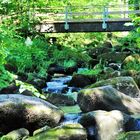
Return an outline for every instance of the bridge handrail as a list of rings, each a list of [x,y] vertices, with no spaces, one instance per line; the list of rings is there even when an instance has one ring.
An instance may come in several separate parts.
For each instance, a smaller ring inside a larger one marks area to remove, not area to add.
[[[49,21],[61,21],[65,22],[65,27],[66,29],[70,28],[68,27],[69,22],[76,21],[103,21],[103,27],[106,28],[106,22],[109,20],[117,20],[118,18],[124,20],[130,19],[129,15],[134,14],[140,14],[140,10],[138,10],[130,9],[138,6],[140,5],[131,5],[127,4],[121,5],[116,5],[110,4],[112,5],[97,5],[79,6],[74,6],[70,5],[62,7],[38,7],[30,8],[30,11],[22,11],[22,13],[17,13],[17,15],[20,14],[26,14],[30,17],[28,18],[37,18],[37,20],[41,20],[49,22]],[[7,18],[17,17],[16,16],[16,14],[14,12],[9,15],[5,16]],[[50,17],[53,17],[52,20],[50,20]],[[122,16],[121,17],[121,18],[118,17]],[[1,19],[1,15],[0,17]],[[111,19],[110,17],[111,15]],[[98,10],[100,11],[97,11]]]
[[[103,12],[73,12],[75,13],[71,12],[73,13],[67,13],[70,15],[80,16],[85,15],[102,15]],[[140,10],[136,10],[132,11],[108,11],[108,14],[136,14],[140,13]],[[36,16],[42,16],[53,15],[60,16],[65,15],[65,12],[59,12],[61,13],[57,12],[59,13],[35,13]]]

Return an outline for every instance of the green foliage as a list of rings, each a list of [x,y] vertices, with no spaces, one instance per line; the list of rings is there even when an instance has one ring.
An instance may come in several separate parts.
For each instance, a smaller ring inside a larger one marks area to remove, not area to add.
[[[63,64],[64,68],[67,68],[72,67],[76,65],[76,62],[72,60],[68,60],[67,62],[65,59]]]
[[[122,133],[117,136],[116,140],[139,140],[140,136],[140,132],[138,131],[129,131],[131,132]]]
[[[32,92],[34,96],[39,97],[45,99],[47,98],[42,94],[40,93],[39,92],[33,85],[20,81],[16,80],[16,85],[19,86],[20,86],[19,92],[21,93],[26,90],[31,91]]]
[[[30,8],[30,12],[33,12],[31,7],[40,7],[42,8],[46,6],[55,6],[53,7],[71,5],[78,6],[83,5],[88,6],[92,6],[95,8],[91,9],[97,11],[97,7],[93,5],[101,5],[99,4],[105,5],[113,1],[109,0],[97,0],[99,1],[83,0],[77,1],[73,0],[69,1],[65,0],[55,1],[57,0],[46,0],[48,1],[41,0],[35,1],[31,0],[31,1],[22,0],[22,2],[13,0],[0,0],[0,15],[8,15],[12,14],[19,13],[18,16],[12,19],[4,20],[0,27],[0,59],[1,79],[3,84],[0,87],[4,87],[11,81],[10,75],[4,68],[4,63],[8,63],[18,68],[18,72],[27,73],[34,73],[41,77],[46,76],[46,72],[48,68],[51,63],[56,63],[65,67],[65,68],[73,66],[82,61],[84,66],[88,66],[88,63],[91,59],[88,54],[88,50],[93,47],[97,47],[98,45],[103,43],[106,39],[106,35],[103,33],[82,33],[68,34],[70,33],[62,34],[45,34],[46,38],[35,34],[29,38],[31,38],[33,43],[30,45],[25,44],[26,39],[25,36],[29,36],[29,31],[33,32],[31,28],[28,26],[32,24],[32,18],[30,21],[28,17],[32,14],[27,12]],[[138,27],[137,32],[134,32],[122,41],[131,43],[128,45],[131,47],[137,46],[140,47],[140,40],[139,38],[140,30]],[[80,73],[91,75],[97,75],[101,72],[102,68],[99,64],[96,68],[87,70]],[[57,42],[53,44],[49,44],[46,39],[47,38],[53,36],[57,37]],[[139,24],[139,19],[135,19],[136,24]],[[76,12],[77,8],[72,9]],[[133,66],[137,69],[140,67]]]
[[[5,70],[3,65],[0,65],[0,89],[1,89],[8,86],[11,81],[12,83],[13,78],[11,74],[7,71]]]
[[[135,59],[134,61],[127,63],[124,67],[124,69],[129,70],[133,70],[140,71],[140,61]]]
[[[138,48],[140,48],[140,17],[133,17],[133,22],[136,27],[136,29],[130,32],[127,37],[123,38],[119,40],[122,44],[126,43],[129,45],[125,47],[135,48],[133,47]]]
[[[101,73],[103,69],[101,64],[97,64],[94,68],[95,69],[84,69],[79,71],[78,74],[89,75],[97,75]]]

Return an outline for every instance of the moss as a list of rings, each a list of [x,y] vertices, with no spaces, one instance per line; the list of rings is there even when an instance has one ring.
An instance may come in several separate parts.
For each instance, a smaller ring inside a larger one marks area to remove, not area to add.
[[[29,138],[26,139],[29,140],[59,140],[61,138],[66,138],[70,139],[74,137],[72,136],[76,136],[76,138],[81,137],[79,136],[84,137],[85,140],[86,138],[86,133],[84,128],[79,124],[65,124],[67,125],[60,126],[46,131],[42,133],[41,133]],[[82,140],[84,138],[80,139]]]
[[[77,105],[73,106],[63,106],[59,107],[61,108],[61,111],[62,109],[64,113],[80,113],[81,111],[79,106]]]
[[[34,86],[28,83],[23,82],[18,80],[16,80],[16,85],[19,86],[20,86],[19,92],[21,93],[26,90],[28,90],[32,92],[34,96],[39,97],[43,99],[46,99],[44,95],[39,92]]]
[[[49,130],[50,128],[50,127],[46,125],[46,126],[43,127],[34,131],[33,134],[33,136],[43,132]]]
[[[140,131],[130,131],[132,132],[123,133],[119,135],[118,136],[116,140],[140,140]]]
[[[115,85],[117,86],[117,83],[121,83],[122,82],[123,84],[124,80],[126,82],[132,81],[134,80],[130,77],[114,77],[116,78],[106,79],[108,80],[103,80],[96,82],[96,83],[86,87],[87,88],[91,88],[103,86],[108,85],[116,86]]]
[[[29,135],[29,131],[27,129],[23,128],[19,129],[18,129],[10,132],[2,137],[0,140],[19,140],[23,138],[24,136],[28,136]]]
[[[117,52],[119,53],[113,52],[107,52],[109,53],[104,53],[100,55],[97,57],[99,61],[101,59],[104,61],[112,61],[115,62],[113,61],[117,62],[121,62],[127,57],[128,53],[122,52]]]

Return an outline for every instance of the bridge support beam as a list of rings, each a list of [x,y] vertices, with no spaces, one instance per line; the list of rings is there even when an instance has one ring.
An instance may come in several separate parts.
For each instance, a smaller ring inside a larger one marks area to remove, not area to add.
[[[64,28],[65,22],[60,22],[48,23],[44,23],[37,25],[36,24],[36,29],[38,32],[47,33],[57,33],[74,32],[114,32],[129,31],[134,29],[134,27],[131,22],[131,20],[128,20],[124,21],[106,21],[107,25],[108,25],[106,29],[103,29],[102,26],[103,21],[102,23],[102,21],[90,22],[69,22],[69,29],[67,30]]]

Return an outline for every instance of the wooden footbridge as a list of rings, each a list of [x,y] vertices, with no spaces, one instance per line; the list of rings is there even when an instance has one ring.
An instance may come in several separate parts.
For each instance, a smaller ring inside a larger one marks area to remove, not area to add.
[[[36,8],[30,8],[30,10],[27,14],[29,22],[29,24],[33,23],[35,25],[35,29],[39,32],[44,33],[55,33],[76,32],[108,32],[125,31],[129,31],[134,29],[134,26],[131,18],[136,15],[140,15],[140,10],[131,5],[125,4],[127,5],[111,5],[105,6],[99,5],[79,6],[71,6],[71,5],[64,7],[46,7],[40,8],[34,7]],[[138,10],[133,10],[136,9]]]

